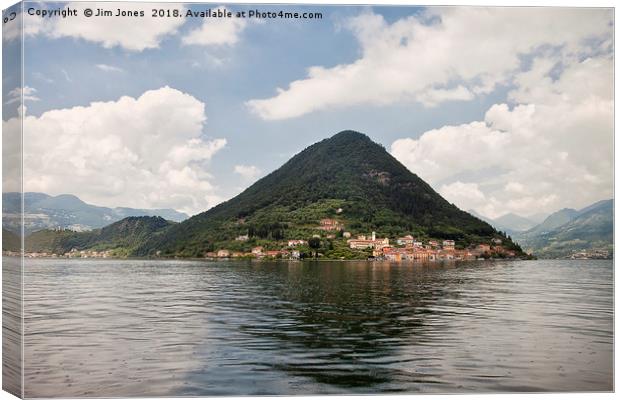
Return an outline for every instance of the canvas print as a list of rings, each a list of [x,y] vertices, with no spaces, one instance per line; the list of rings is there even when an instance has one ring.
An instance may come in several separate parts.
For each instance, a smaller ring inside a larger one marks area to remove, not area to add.
[[[24,2],[3,10],[2,155],[3,390],[24,398],[365,394],[457,394],[533,392],[613,392],[613,234],[614,12],[612,8],[180,3],[86,2]]]

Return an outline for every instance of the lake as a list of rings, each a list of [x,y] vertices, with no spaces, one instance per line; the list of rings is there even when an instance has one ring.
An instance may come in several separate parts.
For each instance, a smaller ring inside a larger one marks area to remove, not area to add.
[[[25,279],[25,396],[30,397],[76,397],[229,395],[383,393],[448,393],[546,391],[613,391],[613,265],[611,261],[495,261],[441,264],[395,264],[374,262],[261,262],[27,259]]]

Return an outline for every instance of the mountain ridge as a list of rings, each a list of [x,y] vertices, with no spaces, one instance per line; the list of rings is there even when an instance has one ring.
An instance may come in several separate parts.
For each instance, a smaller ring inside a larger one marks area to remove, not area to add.
[[[70,229],[78,231],[86,231],[101,228],[124,218],[132,216],[160,216],[165,219],[178,222],[188,218],[186,214],[170,209],[137,209],[125,207],[118,207],[112,208],[93,205],[85,202],[75,195],[65,194],[53,196],[38,192],[24,192],[25,218],[25,230],[26,234],[45,229]],[[20,194],[15,192],[3,193],[3,215],[18,214],[21,206]],[[5,218],[5,224],[4,228],[15,233],[21,228],[18,224],[9,218]]]
[[[496,229],[504,232],[510,235],[517,234],[520,232],[526,231],[539,224],[530,218],[513,213],[506,213],[494,219],[486,217],[478,213],[472,209],[467,210],[467,212],[476,217],[488,223]]]
[[[526,249],[533,252],[538,256],[545,258],[560,258],[569,257],[578,252],[586,252],[596,250],[613,254],[613,213],[614,199],[599,201],[579,210],[565,208],[553,213],[542,223],[531,229],[514,236],[514,239]]]

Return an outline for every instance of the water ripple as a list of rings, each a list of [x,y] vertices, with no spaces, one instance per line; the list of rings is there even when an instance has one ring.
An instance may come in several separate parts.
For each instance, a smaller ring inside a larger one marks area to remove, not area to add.
[[[25,282],[25,368],[27,397],[82,397],[202,395],[238,395],[421,392],[438,393],[553,391],[609,391],[613,389],[613,263],[602,261],[548,261],[397,265],[386,263],[278,263],[116,260],[27,260]]]

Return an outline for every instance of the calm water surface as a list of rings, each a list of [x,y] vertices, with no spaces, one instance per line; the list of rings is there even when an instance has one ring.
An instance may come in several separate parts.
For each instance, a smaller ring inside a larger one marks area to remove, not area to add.
[[[281,263],[106,260],[29,260],[25,280],[25,393],[27,397],[134,396],[361,393],[400,392],[607,391],[613,390],[613,267],[611,261],[528,261],[422,265],[356,262]]]

